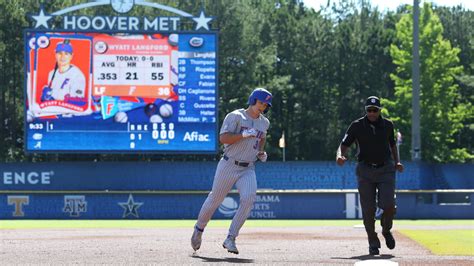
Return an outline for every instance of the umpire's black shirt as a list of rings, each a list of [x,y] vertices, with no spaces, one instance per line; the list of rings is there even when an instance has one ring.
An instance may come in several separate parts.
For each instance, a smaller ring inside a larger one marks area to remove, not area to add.
[[[374,122],[372,122],[365,116],[352,122],[345,134],[341,144],[348,147],[356,140],[358,147],[358,161],[373,164],[381,164],[391,159],[391,155],[390,146],[395,145],[394,131],[394,127],[391,121],[380,116],[378,120]]]

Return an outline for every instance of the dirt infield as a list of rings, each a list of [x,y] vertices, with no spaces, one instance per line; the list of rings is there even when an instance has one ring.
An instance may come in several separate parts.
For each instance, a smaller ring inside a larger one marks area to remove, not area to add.
[[[380,266],[384,259],[403,265],[474,265],[474,256],[436,256],[415,242],[394,230],[394,235],[397,241],[397,247],[391,251],[383,245],[380,256],[367,256],[367,242],[363,228],[334,226],[314,227],[296,227],[248,228],[244,227],[236,243],[241,253],[237,255],[228,253],[221,246],[227,232],[227,228],[207,228],[204,234],[201,249],[194,255],[190,245],[191,228],[107,229],[58,229],[0,230],[0,259],[2,265],[23,264],[119,264],[127,265],[146,264],[210,264],[247,263],[272,265],[277,264],[293,265],[298,264],[327,265],[354,265],[354,263],[366,260],[376,260]]]

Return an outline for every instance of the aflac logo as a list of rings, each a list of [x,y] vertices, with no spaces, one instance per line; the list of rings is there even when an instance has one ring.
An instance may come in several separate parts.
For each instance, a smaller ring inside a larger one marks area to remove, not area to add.
[[[208,142],[210,141],[209,136],[209,134],[200,134],[199,132],[195,131],[191,132],[186,132],[184,136],[183,141],[200,142]]]
[[[238,204],[237,201],[230,197],[226,197],[218,209],[220,213],[221,213],[226,217],[232,217],[236,213],[238,208]]]

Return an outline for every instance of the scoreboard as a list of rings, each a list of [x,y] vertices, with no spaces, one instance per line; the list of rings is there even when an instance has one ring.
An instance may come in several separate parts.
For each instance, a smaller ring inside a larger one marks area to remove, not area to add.
[[[46,32],[26,31],[25,35],[26,91],[25,130],[26,148],[27,152],[92,152],[97,153],[120,152],[191,153],[217,153],[217,111],[218,89],[217,33],[213,32],[183,32],[159,34],[150,34]]]

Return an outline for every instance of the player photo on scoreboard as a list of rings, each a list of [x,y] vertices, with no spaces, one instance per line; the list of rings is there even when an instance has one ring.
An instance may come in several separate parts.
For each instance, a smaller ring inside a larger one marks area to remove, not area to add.
[[[34,47],[34,60],[33,73],[29,75],[32,77],[31,92],[29,95],[30,110],[29,114],[35,117],[56,116],[61,115],[65,116],[76,115],[87,115],[92,112],[91,105],[91,87],[92,80],[91,76],[92,64],[92,38],[87,36],[71,35],[51,35],[45,34],[35,36],[34,41],[30,41],[29,45]]]

